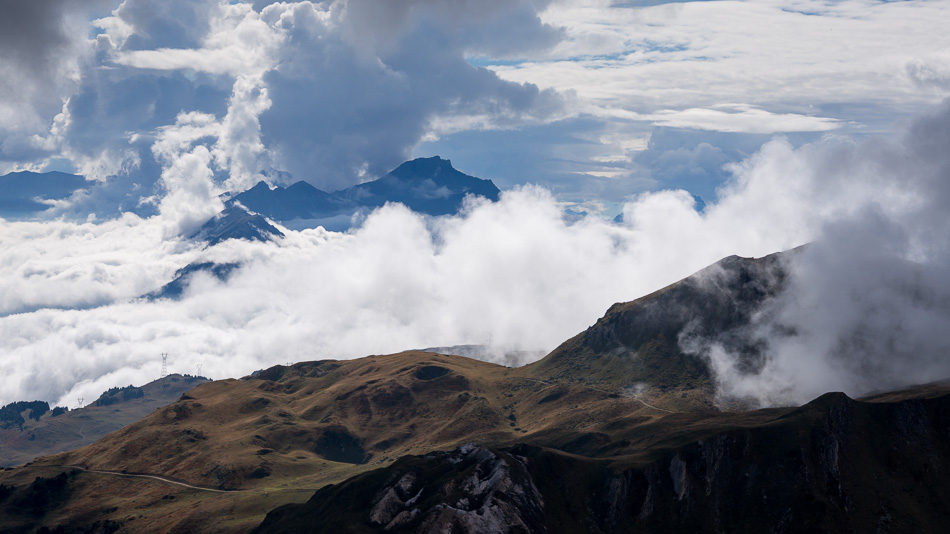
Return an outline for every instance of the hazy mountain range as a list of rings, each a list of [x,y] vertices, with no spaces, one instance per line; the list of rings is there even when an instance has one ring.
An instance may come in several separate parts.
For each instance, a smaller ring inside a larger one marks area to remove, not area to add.
[[[263,239],[282,234],[262,218],[282,223],[296,229],[321,225],[331,230],[345,230],[353,224],[356,216],[390,202],[402,203],[416,212],[434,216],[454,214],[460,210],[465,196],[471,195],[497,202],[500,191],[491,181],[472,177],[453,168],[450,161],[437,156],[407,161],[380,178],[331,193],[324,192],[304,181],[298,181],[287,187],[271,187],[263,180],[247,191],[226,193],[226,209],[202,227],[194,236],[214,244],[228,238]],[[0,217],[11,219],[35,217],[51,207],[55,201],[66,199],[75,193],[97,188],[98,184],[87,181],[80,176],[58,172],[38,173],[23,171],[0,176]]]
[[[721,393],[706,354],[682,349],[684,337],[716,337],[738,354],[749,372],[761,364],[763,350],[745,332],[787,282],[786,270],[796,251],[755,259],[732,256],[681,281],[632,302],[614,304],[600,320],[535,363],[514,368],[454,355],[415,351],[343,361],[322,360],[272,367],[247,377],[202,384],[140,420],[76,450],[42,458],[0,474],[0,529],[11,532],[33,532],[43,527],[70,532],[616,532],[828,531],[939,532],[950,524],[942,499],[949,489],[944,466],[950,465],[950,384],[936,383],[858,399],[831,392],[799,407],[747,410],[739,399]]]
[[[491,181],[469,176],[454,169],[449,160],[433,157],[407,161],[379,179],[331,193],[323,192],[303,180],[286,187],[270,188],[265,182],[260,182],[252,188],[234,196],[227,202],[229,206],[239,204],[252,211],[281,222],[313,225],[319,221],[333,225],[334,217],[350,217],[361,209],[380,207],[388,202],[402,203],[414,211],[430,215],[446,215],[458,212],[466,195],[475,195],[497,202],[500,191]]]

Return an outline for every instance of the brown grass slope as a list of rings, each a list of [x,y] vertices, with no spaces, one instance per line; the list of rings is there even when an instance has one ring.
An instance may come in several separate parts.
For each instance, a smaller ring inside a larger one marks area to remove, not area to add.
[[[3,473],[0,483],[26,488],[39,476],[50,478],[62,472],[70,473],[68,495],[26,519],[3,507],[0,524],[25,529],[44,526],[92,524],[88,518],[92,510],[97,521],[111,521],[130,532],[188,531],[229,532],[245,530],[260,522],[267,510],[281,504],[303,500],[319,487],[389,463],[402,456],[454,448],[470,440],[502,447],[536,435],[569,442],[608,422],[637,414],[637,422],[649,421],[664,414],[636,400],[578,384],[552,384],[521,376],[519,370],[462,357],[420,352],[411,352],[346,361],[320,361],[271,368],[247,379],[218,381],[198,386],[167,407],[92,444],[68,453],[43,458],[23,469]],[[151,474],[209,489],[244,490],[225,493],[213,493],[153,480],[120,475]],[[89,471],[71,470],[60,466],[78,466]]]
[[[176,375],[170,375],[164,380],[157,380],[138,388],[143,396],[127,399],[116,397],[104,402],[93,402],[82,408],[71,410],[54,417],[49,411],[37,421],[26,418],[23,427],[0,428],[0,467],[10,467],[26,463],[38,457],[75,449],[93,442],[107,434],[139,420],[155,410],[176,400],[184,392],[201,383],[208,382],[205,378]]]

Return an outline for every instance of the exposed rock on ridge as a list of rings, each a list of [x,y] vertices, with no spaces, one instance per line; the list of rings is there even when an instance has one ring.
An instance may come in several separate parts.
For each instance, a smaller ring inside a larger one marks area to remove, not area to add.
[[[264,534],[290,532],[308,518],[324,517],[311,532],[648,532],[943,532],[950,524],[950,517],[942,498],[950,488],[950,391],[944,385],[940,397],[912,398],[895,402],[857,402],[840,393],[829,393],[800,408],[757,411],[772,418],[750,427],[737,426],[675,447],[655,449],[651,459],[626,466],[621,458],[608,463],[523,444],[500,452],[469,445],[455,451],[403,459],[389,467],[320,491],[305,504],[288,506],[272,512],[256,532]],[[490,507],[476,520],[467,515],[474,507],[459,507],[466,502]],[[480,475],[479,483],[463,483],[472,465]],[[328,522],[329,510],[336,503],[349,503]],[[485,521],[504,518],[503,527]],[[511,467],[508,471],[491,468],[502,464]]]
[[[323,531],[343,532],[357,525],[349,522],[350,517],[333,511],[337,507],[366,514],[365,519],[374,531],[398,533],[409,532],[447,532],[473,534],[489,532],[503,534],[546,532],[544,524],[544,502],[525,465],[526,459],[473,444],[467,444],[451,452],[436,452],[420,457],[408,457],[395,463],[390,469],[377,471],[356,481],[353,492],[345,486],[329,486],[320,491],[305,505],[284,507],[269,515],[256,532],[292,532],[308,520],[320,521]],[[380,482],[382,487],[371,496],[360,491],[364,488]],[[310,507],[314,503],[321,503],[317,508]],[[297,515],[302,511],[306,518]],[[343,517],[345,521],[334,520]]]

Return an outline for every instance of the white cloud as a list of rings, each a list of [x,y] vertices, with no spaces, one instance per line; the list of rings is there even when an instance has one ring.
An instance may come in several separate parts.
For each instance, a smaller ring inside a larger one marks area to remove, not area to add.
[[[930,1],[886,2],[843,1],[833,3],[805,0],[798,2],[686,2],[634,8],[615,8],[608,2],[557,2],[542,14],[543,21],[565,29],[566,38],[550,50],[530,57],[528,62],[490,67],[506,80],[534,83],[541,87],[577,93],[581,112],[626,110],[646,115],[661,109],[710,109],[722,102],[738,102],[778,115],[823,115],[880,132],[897,116],[923,111],[949,94],[942,75],[942,54],[950,44],[944,22],[950,16],[947,3]],[[758,132],[767,127],[757,121],[733,121],[732,128]],[[814,129],[815,123],[771,122],[777,132],[792,128]],[[883,106],[890,112],[883,117],[853,111]],[[920,80],[937,80],[926,90],[920,90]]]
[[[161,129],[152,148],[153,154],[163,166],[160,178],[165,192],[159,203],[159,211],[169,225],[165,234],[166,238],[192,234],[205,222],[224,208],[219,196],[223,191],[213,182],[212,152],[204,145],[195,143],[205,138],[219,136],[222,126],[210,115],[192,112],[180,114],[175,125]]]
[[[736,133],[769,134],[791,132],[827,131],[839,128],[841,124],[836,119],[824,117],[816,117],[792,113],[778,114],[759,109],[752,106],[740,104],[720,104],[711,109],[701,108],[693,108],[682,110],[658,110],[652,113],[641,114],[620,109],[600,109],[592,111],[594,115],[620,118],[630,120],[647,121],[656,126],[705,130]]]
[[[491,342],[501,348],[548,349],[591,324],[611,303],[651,292],[729,254],[762,255],[826,236],[828,243],[888,244],[880,257],[860,258],[868,276],[847,276],[855,265],[801,267],[801,302],[775,315],[817,334],[778,345],[768,372],[727,382],[737,392],[785,391],[766,400],[797,398],[813,393],[792,378],[822,372],[821,387],[859,388],[880,382],[860,370],[863,362],[880,375],[909,381],[945,369],[939,358],[904,374],[874,350],[831,373],[828,358],[797,366],[804,347],[823,359],[847,331],[906,312],[925,327],[943,318],[942,306],[903,300],[901,289],[872,291],[894,257],[917,260],[928,273],[923,287],[941,296],[946,243],[946,113],[919,120],[901,142],[857,142],[835,135],[799,148],[780,137],[732,168],[733,178],[702,214],[684,190],[639,195],[626,205],[624,227],[590,218],[566,225],[557,199],[533,186],[510,192],[497,204],[473,205],[462,217],[428,221],[393,205],[376,212],[353,234],[290,230],[281,244],[229,242],[205,251],[178,240],[219,209],[221,188],[247,186],[262,169],[285,169],[330,189],[390,170],[426,135],[540,123],[572,112],[614,121],[560,134],[586,146],[580,161],[559,153],[566,168],[609,175],[642,140],[645,131],[625,128],[629,120],[729,132],[856,130],[846,106],[877,106],[865,124],[877,124],[945,96],[942,53],[948,48],[945,3],[798,2],[789,12],[787,3],[698,2],[637,9],[614,9],[601,2],[551,4],[540,20],[528,2],[402,2],[380,8],[374,2],[280,3],[253,12],[247,4],[130,1],[96,24],[106,32],[93,41],[53,15],[55,42],[36,50],[49,67],[27,81],[55,81],[49,90],[1,109],[17,114],[3,140],[4,158],[61,155],[97,178],[138,167],[144,196],[154,193],[159,212],[149,219],[129,215],[99,224],[0,222],[0,395],[0,403],[34,397],[62,401],[157,377],[159,352],[172,353],[172,371],[189,372],[197,361],[213,377],[235,376],[288,360],[348,357],[434,345]],[[201,258],[247,263],[226,285],[200,275],[181,302],[146,303],[130,299],[162,286],[176,269]],[[828,317],[813,311],[820,297],[838,287],[869,296],[857,306],[831,306]],[[463,58],[531,58],[527,63],[478,70]],[[942,336],[914,346],[933,351],[944,346]],[[898,348],[902,359],[915,362],[910,349]],[[868,322],[862,312],[885,310]],[[725,377],[730,355],[720,355]],[[702,160],[719,161],[713,149]]]
[[[945,208],[950,198],[950,162],[945,148],[950,138],[950,106],[945,104],[936,113],[914,120],[897,140],[874,139],[858,144],[831,138],[819,144],[795,150],[773,143],[735,169],[739,180],[717,209],[753,210],[767,204],[779,221],[803,217],[817,241],[791,261],[789,289],[762,308],[752,332],[767,345],[761,372],[742,372],[742,356],[728,353],[717,340],[706,340],[725,394],[743,396],[764,404],[802,403],[824,392],[838,390],[853,395],[946,379],[950,374],[950,336],[945,326],[950,319],[950,219]]]

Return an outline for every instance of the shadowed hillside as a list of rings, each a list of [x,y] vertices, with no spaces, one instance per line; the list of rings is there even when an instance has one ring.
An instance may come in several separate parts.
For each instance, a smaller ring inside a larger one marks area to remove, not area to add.
[[[840,393],[829,393],[802,407],[725,416],[739,419],[716,431],[698,424],[678,430],[681,443],[657,444],[648,456],[621,457],[610,461],[525,445],[500,450],[468,445],[452,451],[403,458],[391,466],[318,491],[307,503],[281,507],[270,514],[255,533],[272,534],[296,532],[407,533],[415,532],[506,533],[535,532],[579,533],[598,532],[945,532],[950,520],[943,498],[950,489],[946,469],[950,456],[947,430],[950,426],[950,387],[942,384],[936,397],[905,392],[905,400],[855,401]]]
[[[74,449],[93,442],[109,433],[143,418],[153,411],[178,399],[182,393],[201,383],[208,382],[205,378],[177,375],[170,375],[163,380],[154,381],[141,387],[117,388],[106,392],[98,399],[82,408],[70,410],[60,407],[22,418],[24,422],[18,426],[0,427],[0,467],[11,467],[28,462],[37,457]]]

